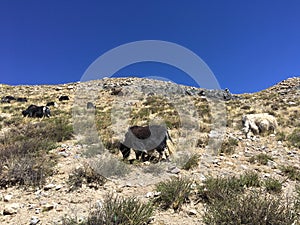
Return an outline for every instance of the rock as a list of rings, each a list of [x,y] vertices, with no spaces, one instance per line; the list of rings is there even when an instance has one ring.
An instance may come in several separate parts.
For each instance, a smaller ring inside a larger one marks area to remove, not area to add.
[[[45,186],[44,185],[44,190],[47,190],[45,191],[52,189],[56,187],[56,185],[55,185],[51,183],[49,184]]]
[[[220,160],[219,159],[215,159],[211,162],[214,164],[218,164],[219,166]]]
[[[157,197],[161,195],[161,192],[154,192],[154,197]]]
[[[174,166],[173,166],[169,168],[168,171],[169,173],[176,174],[180,173],[180,169],[178,167]]]
[[[56,191],[60,190],[63,186],[61,185],[56,185],[55,188]]]
[[[240,165],[241,168],[245,170],[248,170],[250,168],[246,165]]]
[[[70,154],[64,151],[65,152],[59,152],[58,154],[66,158],[66,156],[67,158]]]
[[[41,196],[42,194],[42,190],[37,190],[34,194],[37,196]]]
[[[203,174],[199,174],[198,179],[202,182],[203,182],[207,179],[205,175]]]
[[[197,215],[198,212],[194,209],[190,209],[189,211],[188,209],[188,213],[187,211],[188,215],[194,216],[192,215]]]
[[[229,161],[225,162],[225,163],[230,166],[234,166],[234,163],[230,161]]]
[[[39,223],[40,221],[41,220],[37,217],[32,217],[30,220],[30,225],[35,225]]]
[[[269,160],[268,159],[267,166],[268,166],[272,168],[273,169],[275,169],[277,167],[277,163],[273,161]]]
[[[8,202],[12,199],[13,195],[9,194],[5,196],[4,197],[4,202]]]
[[[122,193],[123,192],[123,188],[119,187],[117,187],[115,191],[118,193]],[[109,188],[106,189],[109,190]]]
[[[17,203],[11,203],[13,204],[8,204],[4,207],[3,214],[4,215],[10,215],[17,214],[17,212],[20,207],[21,206]]]
[[[153,198],[154,197],[154,193],[153,192],[149,192],[146,194],[146,198]]]
[[[63,211],[63,207],[61,205],[57,205],[55,208],[56,211],[58,212],[62,212]]]
[[[31,210],[35,208],[37,206],[34,204],[28,204],[28,209]]]
[[[54,207],[54,205],[50,204],[46,203],[48,204],[43,205],[42,207],[42,211],[45,212],[52,210]]]
[[[97,200],[96,203],[97,207],[102,208],[103,206],[103,201],[99,200]]]
[[[146,194],[146,198],[150,198],[157,197],[161,195],[161,192],[149,192]]]
[[[172,174],[176,174],[180,173],[180,169],[177,167],[170,171]]]
[[[35,214],[39,214],[41,211],[41,209],[40,208],[36,208],[35,210]]]
[[[79,224],[83,224],[85,220],[86,219],[82,216],[81,216],[77,218],[77,223]]]

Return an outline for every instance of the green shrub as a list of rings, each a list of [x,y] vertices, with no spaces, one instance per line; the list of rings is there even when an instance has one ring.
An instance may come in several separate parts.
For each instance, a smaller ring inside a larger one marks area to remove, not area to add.
[[[286,140],[286,136],[284,132],[278,132],[276,135],[276,140],[279,141],[285,141]]]
[[[99,188],[97,187],[102,185],[106,182],[106,178],[100,174],[95,171],[92,167],[86,164],[84,167],[80,167],[73,170],[69,176],[67,183],[69,186],[69,191],[74,191],[82,187],[83,184],[87,184],[90,187]]]
[[[220,178],[220,177],[216,178],[210,177],[204,181],[203,185],[198,185],[198,197],[199,197],[206,202],[211,202],[225,200],[235,195],[243,192],[244,190],[243,186],[241,184],[239,179],[235,177]]]
[[[238,146],[238,139],[233,138],[229,138],[229,139],[224,141],[221,146],[220,151],[220,153],[228,154],[229,155],[234,153],[235,151],[236,146]]]
[[[30,139],[36,141],[45,141],[53,143],[62,141],[70,139],[73,137],[73,131],[72,127],[66,119],[61,118],[59,119],[53,119],[36,123],[30,123],[23,126],[19,126],[11,129],[5,136],[5,137],[0,140],[0,143],[6,144],[13,143],[19,141],[26,141]]]
[[[193,168],[198,166],[199,162],[200,156],[199,154],[193,154],[183,166],[182,168],[185,170],[189,170]]]
[[[291,134],[287,136],[287,139],[291,146],[294,146],[300,148],[300,128],[296,128]]]
[[[155,189],[156,191],[161,193],[159,197],[155,202],[159,204],[163,209],[174,208],[172,209],[176,210],[180,209],[185,202],[187,202],[191,192],[191,189],[192,181],[186,178],[174,178],[174,177],[168,181],[164,181],[157,184]]]
[[[0,187],[6,187],[14,185],[36,186],[40,186],[44,184],[47,177],[52,174],[54,165],[56,162],[55,158],[48,153],[49,150],[55,147],[57,142],[72,138],[73,134],[72,127],[65,118],[55,119],[46,119],[40,122],[26,124],[13,127],[0,138]]]
[[[21,186],[25,186],[40,187],[45,184],[47,177],[53,174],[53,169],[54,161],[47,157],[43,158],[35,157],[28,155],[21,158],[11,159],[10,162],[10,166],[8,170],[0,176],[0,187],[6,187],[18,185]]]
[[[247,172],[244,174],[240,175],[240,177],[232,176],[234,177],[225,177],[223,178],[219,177],[215,178],[211,177],[207,178],[203,183],[203,185],[198,185],[198,197],[206,202],[222,201],[232,197],[234,195],[243,193],[246,187],[260,187],[260,180],[257,173],[251,172]]]
[[[82,187],[82,186],[85,181],[85,172],[84,168],[76,168],[76,169],[72,171],[69,175],[67,183],[69,186],[69,191],[73,191],[78,189]]]
[[[58,118],[60,119],[55,120],[55,125],[56,141],[60,142],[65,140],[69,140],[69,139],[73,138],[73,128],[72,124],[69,123],[68,119],[62,118]]]
[[[261,165],[267,165],[268,161],[273,161],[273,158],[270,156],[264,153],[261,153],[255,156],[252,156],[249,160],[250,163],[257,163]]]
[[[137,225],[148,224],[150,221],[152,215],[153,217],[154,208],[151,203],[143,203],[135,198],[127,198],[115,197],[111,195],[107,195],[104,200],[102,206],[98,206],[93,210],[91,212],[86,223],[84,224],[89,225]]]
[[[297,219],[297,213],[299,213],[298,209],[294,207],[290,206],[290,202],[286,201],[285,203],[282,199],[275,197],[270,197],[261,193],[251,192],[246,195],[237,195],[222,201],[216,201],[208,205],[204,216],[204,220],[205,224],[212,225],[224,224],[229,225],[244,225],[242,224],[261,225],[269,224],[276,225],[287,225],[296,224],[294,223]]]
[[[289,179],[294,180],[300,181],[300,172],[298,168],[293,166],[281,166],[280,170],[286,175]]]
[[[28,125],[17,129],[12,129],[5,134],[4,138],[0,140],[0,161],[2,162],[0,165],[0,187],[6,187],[15,185],[36,186],[44,185],[46,177],[52,174],[53,166],[56,163],[55,158],[48,154],[47,151],[55,146],[54,141],[48,139],[47,135],[43,137],[39,132],[43,135],[45,131],[35,125]]]
[[[266,188],[266,191],[274,193],[278,193],[282,191],[282,183],[278,180],[273,178],[270,178],[266,179],[264,183],[264,187]]]
[[[258,174],[258,173],[252,171],[248,171],[244,173],[245,174],[240,175],[239,181],[240,179],[240,183],[242,186],[251,187],[259,187],[261,186],[261,182],[259,177]]]

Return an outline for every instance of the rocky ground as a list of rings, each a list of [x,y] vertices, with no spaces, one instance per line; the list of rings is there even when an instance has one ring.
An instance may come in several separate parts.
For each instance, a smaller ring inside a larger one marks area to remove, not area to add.
[[[154,196],[155,184],[174,176],[186,176],[200,183],[209,176],[228,176],[241,174],[247,171],[256,171],[262,179],[273,177],[283,182],[283,195],[293,197],[295,188],[299,181],[288,179],[279,168],[283,165],[290,165],[300,169],[300,150],[298,146],[292,146],[286,139],[279,139],[280,135],[289,135],[296,128],[300,128],[300,77],[286,80],[260,92],[249,94],[232,95],[226,91],[213,91],[177,85],[167,82],[134,78],[119,78],[81,83],[75,83],[62,85],[22,86],[0,85],[0,96],[10,95],[29,98],[27,103],[1,103],[1,136],[15,124],[37,122],[41,119],[22,118],[21,111],[31,104],[44,105],[49,101],[57,101],[58,108],[51,108],[53,118],[69,114],[76,130],[76,136],[71,140],[61,142],[48,153],[58,156],[55,172],[41,188],[23,187],[9,187],[0,189],[0,224],[61,224],[64,216],[77,217],[78,220],[85,220],[92,206],[102,202],[105,195],[111,193],[126,197],[134,196],[146,202]],[[128,126],[133,124],[142,125],[158,121],[163,122],[170,128],[170,133],[174,141],[172,161],[155,164],[161,168],[161,173],[155,175],[142,172],[145,167],[151,166],[148,162],[137,166],[126,164],[133,171],[129,174],[121,177],[111,176],[103,186],[91,187],[86,184],[72,192],[68,183],[69,176],[75,168],[79,168],[95,159],[105,160],[100,156],[107,153],[119,160],[123,158],[116,150],[116,142],[121,141]],[[205,209],[203,203],[192,200],[177,213],[173,209],[165,210],[157,209],[151,223],[156,225],[203,224],[202,219]],[[241,119],[243,114],[268,112],[276,117],[279,125],[277,133],[261,136],[257,135],[247,139],[242,131]],[[188,171],[181,168],[183,158],[197,152],[200,156],[199,166]],[[263,152],[272,158],[266,165],[250,162],[250,158]],[[217,151],[229,139],[237,140],[237,144],[230,153]],[[96,110],[91,112],[79,109],[89,101],[95,104]],[[92,157],[87,157],[86,153],[94,145],[101,150]],[[70,101],[59,102],[57,97],[61,95],[70,95]],[[98,138],[93,136],[101,136],[101,144]]]

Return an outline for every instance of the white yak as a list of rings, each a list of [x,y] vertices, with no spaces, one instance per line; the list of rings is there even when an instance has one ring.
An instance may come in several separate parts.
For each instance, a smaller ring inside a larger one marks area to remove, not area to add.
[[[245,133],[247,138],[251,137],[250,136],[250,131],[254,134],[260,134],[264,133],[271,132],[275,133],[275,129],[276,129],[278,125],[275,117],[267,113],[260,113],[258,114],[253,114],[243,115],[242,119],[243,125],[243,130]]]

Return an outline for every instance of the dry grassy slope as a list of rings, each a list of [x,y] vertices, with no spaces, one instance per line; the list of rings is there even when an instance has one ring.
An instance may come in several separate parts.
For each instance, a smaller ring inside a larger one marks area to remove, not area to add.
[[[205,98],[195,95],[189,96],[171,84],[166,82],[133,78],[119,78],[88,82],[83,84],[75,83],[61,85],[17,86],[0,85],[0,96],[11,95],[17,97],[28,97],[28,103],[19,103],[15,102],[8,104],[4,103],[0,104],[0,126],[2,135],[12,126],[22,126],[26,123],[38,122],[40,119],[22,118],[21,111],[31,104],[44,105],[50,101],[58,102],[58,107],[50,109],[54,118],[68,115],[70,119],[73,105],[86,104],[87,96],[92,95],[87,99],[92,99],[96,93],[96,126],[105,146],[112,152],[117,149],[115,144],[123,137],[113,132],[114,127],[111,121],[112,110],[118,114],[120,129],[126,130],[127,124],[121,121],[129,118],[128,123],[142,125],[147,124],[151,118],[162,118],[171,130],[171,135],[177,144],[184,143],[184,147],[176,150],[183,152],[196,152],[202,155],[199,167],[189,171],[181,170],[179,176],[186,175],[195,179],[200,180],[209,175],[219,176],[239,174],[249,170],[257,170],[262,178],[274,177],[284,181],[284,193],[292,193],[296,182],[287,179],[280,170],[280,165],[292,165],[300,168],[300,150],[292,146],[285,140],[278,142],[278,136],[260,136],[250,140],[245,139],[241,131],[241,118],[242,114],[266,112],[273,114],[278,120],[279,124],[278,132],[287,135],[300,125],[300,89],[300,77],[289,79],[260,92],[249,94],[240,94],[237,99],[226,102],[227,124],[225,142],[230,138],[238,139],[238,144],[235,148],[233,154],[220,154],[207,161],[205,146],[208,140],[208,135],[211,130],[211,114],[209,105]],[[76,192],[67,192],[68,188],[66,183],[69,173],[87,160],[81,154],[93,140],[89,140],[89,129],[83,129],[84,139],[67,141],[52,151],[55,155],[63,152],[68,153],[60,157],[56,169],[56,173],[48,179],[48,184],[54,184],[62,187],[58,190],[53,189],[34,191],[11,188],[0,190],[0,214],[8,204],[18,203],[17,214],[10,216],[0,216],[0,224],[29,224],[30,217],[37,216],[43,224],[59,223],[60,216],[76,214],[80,217],[86,216],[90,205],[101,199],[108,192],[115,191],[124,196],[136,196],[146,201],[145,194],[149,191],[153,191],[153,184],[143,185],[143,182],[139,183],[139,178],[112,180],[97,190],[85,187]],[[156,212],[154,224],[200,224],[204,206],[189,204],[181,212],[175,213],[170,210]],[[275,159],[266,165],[261,165],[250,163],[249,158],[264,152]],[[110,95],[113,87],[122,87],[123,96]],[[39,208],[43,208],[46,204],[54,205],[54,209],[36,214]],[[72,100],[65,102],[59,102],[57,97],[61,95],[69,95]],[[131,113],[122,115],[122,108],[128,105],[131,107]],[[82,110],[82,117],[74,118],[84,122],[89,120]],[[3,198],[8,194],[12,194],[13,198],[8,202],[4,202]],[[188,216],[190,209],[196,210],[198,214]],[[186,116],[183,117],[176,111],[179,107]],[[148,96],[141,95],[142,90],[147,90]],[[196,90],[188,87],[181,87],[185,90]],[[85,91],[78,94],[79,86]],[[199,130],[194,130],[195,124],[199,126]],[[164,92],[172,93],[164,97]],[[117,106],[112,104],[119,101]]]

